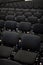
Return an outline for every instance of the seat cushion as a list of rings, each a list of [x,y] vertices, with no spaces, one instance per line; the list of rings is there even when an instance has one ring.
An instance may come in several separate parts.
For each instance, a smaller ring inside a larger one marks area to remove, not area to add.
[[[5,59],[0,59],[0,65],[22,65],[19,63],[11,60]]]
[[[12,48],[4,46],[0,46],[0,57],[4,57],[8,58],[10,55],[12,51]]]
[[[37,53],[35,53],[23,50],[19,50],[16,55],[15,54],[14,60],[24,63],[29,64],[33,64],[35,61],[35,59],[37,55]]]

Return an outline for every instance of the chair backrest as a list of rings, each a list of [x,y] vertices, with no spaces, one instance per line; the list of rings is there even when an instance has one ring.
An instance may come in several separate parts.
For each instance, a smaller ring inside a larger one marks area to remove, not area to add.
[[[21,38],[22,44],[21,45],[23,49],[29,49],[34,51],[39,50],[40,46],[40,37],[36,35],[28,34],[24,34]]]
[[[16,46],[17,43],[18,45],[19,39],[18,33],[11,31],[13,32],[9,31],[5,31],[3,32],[3,36],[2,40],[3,44],[10,46]]]
[[[5,28],[15,30],[17,26],[17,22],[15,21],[6,21],[5,26]]]
[[[43,34],[43,24],[34,24],[33,27],[33,32],[37,34]]]
[[[31,23],[27,22],[20,22],[19,24],[19,28],[17,28],[21,31],[25,32],[29,32],[31,29]]]

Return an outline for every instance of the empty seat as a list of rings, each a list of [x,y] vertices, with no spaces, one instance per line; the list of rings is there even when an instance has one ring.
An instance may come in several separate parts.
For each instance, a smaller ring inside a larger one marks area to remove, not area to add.
[[[39,18],[41,18],[42,14],[41,16],[41,13],[37,12],[33,14],[35,15],[33,16],[35,16]]]
[[[21,9],[17,8],[16,11],[17,12],[22,12],[23,9]]]
[[[19,63],[18,62],[6,59],[0,59],[0,65],[23,65]]]
[[[11,3],[5,3],[7,4],[3,7],[10,8],[14,7],[13,6],[13,4]]]
[[[7,14],[10,15],[14,15],[14,11],[8,11]]]
[[[6,30],[9,29],[11,29],[11,31],[14,30],[16,30],[17,24],[17,22],[15,21],[6,21],[5,26]]]
[[[28,34],[23,34],[25,35],[21,36],[22,45],[21,45],[23,49],[29,49],[33,51],[37,51],[39,49],[40,43],[40,37],[36,35]]]
[[[27,17],[32,16],[32,13],[30,12],[26,12],[23,14]]]
[[[13,20],[11,21],[15,20],[15,16],[13,15],[8,15],[4,18],[7,20]]]
[[[37,34],[43,34],[43,24],[34,24],[33,27],[33,32]]]
[[[25,16],[17,16],[16,19],[17,22],[25,21]]]
[[[33,14],[37,12],[37,10],[35,9],[31,9],[31,13]]]
[[[23,9],[24,14],[25,13],[30,11],[30,9]]]
[[[38,21],[37,17],[31,16],[29,18],[28,16],[28,21],[32,23],[32,24],[37,23],[38,23]]]
[[[12,48],[4,46],[0,46],[0,58],[9,58],[11,53],[12,53]]]
[[[13,47],[17,45],[18,45],[19,39],[18,33],[17,32],[13,32],[12,30],[12,32],[8,31],[4,31],[3,33],[2,42],[3,44],[8,46]]]
[[[29,34],[24,34],[21,38],[22,43],[21,46],[22,50],[19,50],[15,56],[14,55],[14,60],[18,61],[24,64],[28,64],[33,65],[35,62],[36,57],[38,56],[38,51],[40,47],[40,37],[35,35]],[[29,48],[30,50],[31,51],[28,50]],[[37,52],[33,52],[36,51],[37,51]]]
[[[29,32],[31,29],[31,23],[27,22],[20,22],[19,25],[18,29],[23,32]]]
[[[8,11],[14,11],[16,9],[12,8],[10,8],[9,6]]]
[[[16,12],[16,16],[21,15],[23,15],[23,12]]]
[[[33,32],[39,36],[40,36],[41,40],[41,42],[42,42],[40,46],[42,47],[41,51],[43,50],[43,24],[34,24],[33,28]],[[42,53],[43,52],[41,52],[41,53]]]

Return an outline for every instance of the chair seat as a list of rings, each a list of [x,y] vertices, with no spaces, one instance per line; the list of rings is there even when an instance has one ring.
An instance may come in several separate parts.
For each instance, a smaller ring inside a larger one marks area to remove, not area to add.
[[[5,58],[9,57],[12,52],[12,48],[4,46],[0,46],[0,57],[7,57]]]
[[[19,63],[11,60],[5,59],[0,59],[0,65],[22,65]]]
[[[21,62],[21,63],[32,64],[34,63],[37,55],[37,53],[27,51],[23,50],[19,50],[16,55],[15,54],[14,60]]]

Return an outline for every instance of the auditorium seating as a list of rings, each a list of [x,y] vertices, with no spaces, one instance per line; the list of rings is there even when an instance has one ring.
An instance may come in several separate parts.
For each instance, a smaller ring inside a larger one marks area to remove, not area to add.
[[[41,50],[42,54],[40,55],[43,55],[43,24],[41,23],[39,24],[34,24],[33,27],[33,31],[36,35],[40,36],[41,40]]]
[[[27,2],[22,1],[20,2],[11,2],[1,3],[0,6],[0,65],[39,65],[43,64],[43,9],[40,9],[36,4],[36,8],[35,5],[34,7],[32,1],[30,2],[31,1]]]
[[[36,56],[38,56],[37,53],[38,55],[38,51],[40,47],[40,37],[30,34],[24,34],[21,38],[21,48],[23,48],[19,50],[15,56],[14,54],[14,60],[18,61],[24,64],[34,64],[35,62]]]

